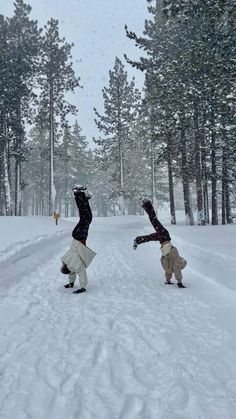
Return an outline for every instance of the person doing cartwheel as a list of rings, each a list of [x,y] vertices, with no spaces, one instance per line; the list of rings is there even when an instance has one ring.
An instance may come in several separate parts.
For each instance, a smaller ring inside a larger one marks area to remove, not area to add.
[[[168,231],[160,222],[157,217],[154,209],[150,200],[148,199],[142,199],[142,206],[149,217],[151,223],[155,230],[155,233],[149,234],[150,235],[137,236],[134,241],[133,247],[136,251],[138,245],[151,241],[159,241],[161,245],[160,249],[162,254],[161,259],[161,264],[165,272],[165,285],[174,284],[171,281],[172,276],[174,273],[178,288],[185,288],[182,282],[182,271],[187,263],[185,259],[179,255],[177,248],[171,244],[171,238]]]

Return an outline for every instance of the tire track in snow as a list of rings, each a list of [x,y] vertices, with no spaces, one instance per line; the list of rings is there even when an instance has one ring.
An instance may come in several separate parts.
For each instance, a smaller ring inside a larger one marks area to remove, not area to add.
[[[8,287],[18,282],[25,276],[29,276],[41,265],[49,261],[54,255],[58,253],[61,246],[61,240],[69,237],[68,230],[64,231],[61,231],[49,237],[40,236],[34,240],[25,241],[24,246],[20,249],[21,243],[17,243],[15,247],[11,246],[11,253],[7,252],[7,257],[0,261],[0,270],[1,274],[0,281],[0,287]]]

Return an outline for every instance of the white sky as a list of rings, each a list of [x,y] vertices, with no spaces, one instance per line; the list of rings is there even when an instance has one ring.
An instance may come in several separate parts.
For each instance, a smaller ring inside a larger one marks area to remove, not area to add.
[[[144,32],[144,20],[149,17],[146,0],[56,0],[30,0],[26,2],[32,6],[31,18],[38,20],[41,27],[52,17],[59,20],[60,35],[65,37],[67,42],[76,44],[72,50],[75,73],[81,77],[82,89],[77,89],[71,100],[79,109],[78,120],[88,140],[99,135],[94,123],[94,114],[93,107],[97,108],[101,113],[103,109],[102,89],[108,82],[108,71],[113,68],[116,55],[122,60],[125,52],[130,58],[137,59],[142,53],[133,42],[126,37],[124,27],[126,23],[129,29],[140,35]],[[0,0],[0,13],[6,16],[11,16],[14,9],[12,0]],[[129,77],[135,76],[137,83],[137,87],[142,88],[143,80],[143,74],[127,65],[127,69]]]

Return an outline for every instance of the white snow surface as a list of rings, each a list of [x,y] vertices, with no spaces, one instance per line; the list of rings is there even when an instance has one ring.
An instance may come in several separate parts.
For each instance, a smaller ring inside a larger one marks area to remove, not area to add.
[[[160,263],[159,243],[153,242],[141,245],[134,251],[132,247],[133,240],[137,235],[148,234],[153,230],[146,216],[126,216],[103,218],[94,218],[90,228],[87,245],[98,253],[88,270],[89,285],[86,293],[74,295],[71,289],[63,289],[68,277],[60,273],[61,257],[71,243],[71,232],[78,219],[60,220],[58,225],[49,217],[0,217],[0,419],[236,419],[236,225],[220,226],[171,226],[163,213],[160,218],[169,230],[173,243],[189,263],[183,272],[183,281],[187,289],[178,289],[176,285],[164,286],[164,276]]]

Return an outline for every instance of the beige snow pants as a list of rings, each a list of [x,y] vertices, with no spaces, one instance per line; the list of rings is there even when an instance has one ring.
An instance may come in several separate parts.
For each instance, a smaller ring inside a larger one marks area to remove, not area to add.
[[[76,275],[78,275],[80,284],[81,289],[82,288],[86,288],[88,282],[87,277],[86,269],[84,264],[82,264],[79,270],[79,272],[75,273],[76,272],[72,272],[68,275],[69,277],[69,281],[70,283],[74,283],[76,279]]]

